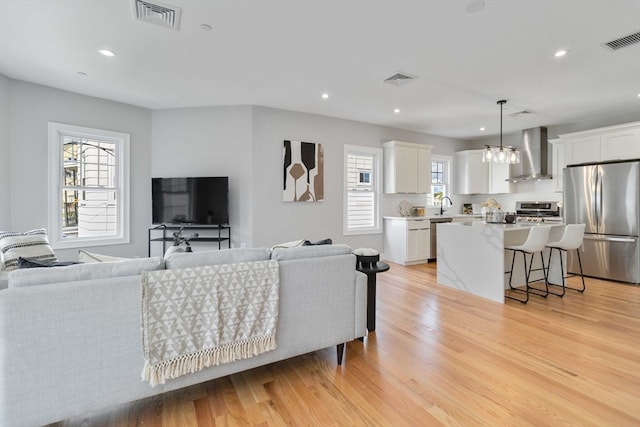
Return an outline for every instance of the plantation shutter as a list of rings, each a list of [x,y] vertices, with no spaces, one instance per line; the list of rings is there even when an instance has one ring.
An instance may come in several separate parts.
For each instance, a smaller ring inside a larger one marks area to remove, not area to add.
[[[374,155],[349,153],[347,159],[347,229],[370,228],[376,226],[376,211],[375,198],[376,194],[374,174]]]

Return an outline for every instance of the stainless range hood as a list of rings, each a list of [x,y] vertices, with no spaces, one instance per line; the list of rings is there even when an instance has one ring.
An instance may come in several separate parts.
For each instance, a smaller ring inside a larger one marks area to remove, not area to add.
[[[521,159],[521,163],[514,165],[512,170],[515,172],[509,180],[513,182],[526,181],[533,181],[551,179],[552,177],[548,172],[547,166],[548,164],[548,152],[547,127],[535,127],[537,128],[526,129],[522,131],[522,138],[523,144],[520,155]]]

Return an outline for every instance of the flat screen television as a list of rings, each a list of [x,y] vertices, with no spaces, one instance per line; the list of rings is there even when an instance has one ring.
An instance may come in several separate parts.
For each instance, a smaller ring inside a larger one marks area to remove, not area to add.
[[[228,196],[228,177],[184,177],[182,178],[152,178],[152,215],[154,224],[168,224],[221,225],[229,223]]]

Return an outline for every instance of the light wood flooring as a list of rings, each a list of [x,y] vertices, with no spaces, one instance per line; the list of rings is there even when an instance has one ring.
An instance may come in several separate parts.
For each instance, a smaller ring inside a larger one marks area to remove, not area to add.
[[[551,295],[546,299],[533,296],[527,306],[511,300],[502,305],[436,284],[435,264],[407,267],[391,264],[391,271],[378,275],[377,330],[361,342],[357,341],[347,344],[343,366],[336,366],[335,347],[160,396],[120,406],[60,423],[54,426],[151,426],[156,427],[257,426],[640,426],[640,287],[587,278],[587,293],[569,292],[563,299]]]

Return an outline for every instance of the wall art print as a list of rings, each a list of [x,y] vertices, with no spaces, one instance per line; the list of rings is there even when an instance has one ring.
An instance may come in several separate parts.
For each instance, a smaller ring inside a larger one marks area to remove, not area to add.
[[[283,155],[283,201],[304,202],[315,202],[324,200],[324,156],[323,145],[318,143],[284,140]]]

